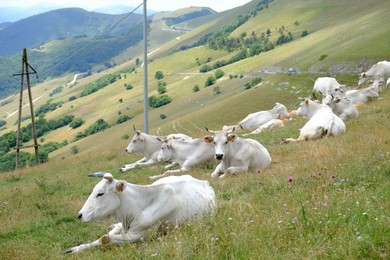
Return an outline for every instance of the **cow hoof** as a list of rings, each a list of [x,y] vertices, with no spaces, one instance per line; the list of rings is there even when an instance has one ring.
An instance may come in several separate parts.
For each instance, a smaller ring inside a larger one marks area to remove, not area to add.
[[[66,254],[73,253],[73,249],[71,248],[67,248],[69,249],[64,250],[63,254]]]
[[[288,141],[286,139],[282,139],[280,142],[280,144],[284,145],[282,144],[288,144]]]

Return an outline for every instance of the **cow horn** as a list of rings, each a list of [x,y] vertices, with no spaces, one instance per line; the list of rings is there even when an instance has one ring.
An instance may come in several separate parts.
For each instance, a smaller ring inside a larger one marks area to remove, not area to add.
[[[215,133],[215,131],[209,130],[206,126],[206,131],[213,134]]]
[[[139,135],[140,133],[141,132],[137,130],[134,124],[133,127],[133,128],[135,132]]]
[[[103,178],[105,173],[106,172],[94,172],[96,173],[89,174],[88,177],[98,177]]]

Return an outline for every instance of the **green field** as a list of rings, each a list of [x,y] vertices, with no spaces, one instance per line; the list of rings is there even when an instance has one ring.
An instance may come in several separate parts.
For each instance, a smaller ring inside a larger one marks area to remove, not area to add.
[[[220,180],[210,178],[212,168],[188,172],[194,177],[209,180],[217,195],[218,209],[215,217],[185,224],[171,230],[167,235],[141,243],[92,249],[79,254],[63,256],[63,249],[100,238],[112,223],[80,223],[76,216],[98,179],[86,177],[89,173],[100,171],[111,172],[115,178],[138,184],[148,184],[152,182],[149,177],[164,172],[163,165],[121,173],[117,170],[123,165],[141,159],[138,155],[125,153],[125,149],[134,133],[133,126],[143,130],[143,69],[139,67],[132,73],[122,71],[135,66],[133,59],[109,70],[80,79],[76,85],[50,97],[51,90],[72,80],[73,74],[49,81],[33,87],[33,98],[41,97],[33,104],[37,108],[50,99],[54,102],[63,101],[63,106],[45,115],[46,119],[57,119],[70,114],[83,118],[86,123],[76,130],[66,126],[44,135],[40,143],[68,140],[69,144],[49,154],[49,163],[0,174],[0,255],[2,259],[186,259],[389,259],[390,251],[390,188],[390,89],[385,90],[379,99],[358,108],[360,118],[346,122],[347,132],[339,137],[280,145],[282,138],[298,137],[300,128],[307,122],[302,118],[296,118],[283,128],[249,137],[259,141],[269,150],[273,161],[269,169],[259,173],[243,173]],[[171,52],[183,45],[195,41],[201,30],[209,30],[239,14],[239,9],[206,24],[179,38],[159,46],[157,38],[152,38],[148,69],[149,95],[158,95],[157,89],[158,81],[153,77],[156,71],[163,71],[168,94],[173,100],[172,104],[149,110],[149,133],[165,134],[180,132],[195,137],[207,136],[206,127],[216,130],[225,125],[236,124],[249,113],[272,108],[275,102],[280,102],[290,110],[297,109],[300,97],[309,96],[315,79],[321,76],[334,76],[342,84],[352,87],[357,87],[359,71],[365,70],[378,61],[389,60],[389,6],[387,1],[300,1],[276,0],[232,33],[235,37],[244,33],[259,32],[284,26],[293,33],[295,40],[264,53],[221,68],[226,75],[214,85],[204,88],[205,79],[215,73],[200,74],[197,60],[203,65],[210,58],[212,62],[232,57],[236,53],[199,47],[178,52]],[[108,73],[121,74],[121,79],[89,96],[79,97],[85,86]],[[16,116],[6,116],[18,108],[18,97],[10,98],[11,102],[1,107],[0,117],[8,123],[0,130],[0,135],[15,129]],[[108,129],[73,143],[76,133],[84,130],[100,118],[113,125]],[[262,73],[266,69],[286,70],[291,67],[298,69],[300,74]],[[243,86],[255,77],[262,77],[262,83],[247,90]],[[115,124],[119,114],[129,115],[133,119],[121,124]],[[256,0],[241,8],[246,12],[256,5]],[[309,36],[299,37],[302,30],[308,30]],[[126,91],[124,84],[131,84],[134,88]],[[201,91],[193,92],[194,85],[199,85]],[[72,147],[78,147],[78,154],[72,153]],[[221,90],[218,95],[214,90],[217,85]],[[77,99],[68,101],[74,95]]]

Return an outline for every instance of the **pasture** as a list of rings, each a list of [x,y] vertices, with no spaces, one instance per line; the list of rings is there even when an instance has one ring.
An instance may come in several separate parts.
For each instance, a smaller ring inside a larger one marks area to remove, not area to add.
[[[122,133],[118,130],[105,131],[78,144],[84,152],[70,156],[69,147],[65,148],[46,164],[6,173],[0,175],[0,222],[0,254],[3,259],[93,259],[256,259],[388,259],[390,254],[389,202],[390,198],[390,91],[384,91],[381,99],[374,101],[359,109],[359,119],[347,121],[347,132],[339,137],[280,145],[280,139],[288,137],[297,137],[306,119],[298,118],[282,128],[249,137],[260,141],[269,151],[273,160],[270,168],[263,172],[245,173],[219,180],[209,177],[213,169],[200,169],[188,173],[197,178],[209,180],[217,195],[218,209],[215,217],[172,227],[167,234],[151,241],[92,249],[78,254],[63,256],[62,251],[67,248],[96,239],[106,233],[111,223],[82,223],[77,218],[77,213],[99,179],[89,178],[87,174],[97,171],[111,172],[116,179],[123,179],[131,183],[148,184],[152,182],[147,177],[163,173],[164,169],[162,165],[119,173],[118,168],[126,163],[134,162],[139,156],[126,154],[124,150],[129,140],[120,140]],[[306,96],[309,88],[291,88],[298,82],[307,82],[308,87],[313,81],[303,75],[283,75],[265,77],[263,86],[232,95],[226,95],[224,101],[208,105],[206,109],[178,117],[177,121],[184,122],[179,129],[188,131],[183,133],[199,137],[207,134],[199,128],[217,129],[223,123],[235,123],[249,111],[254,111],[257,102],[268,109],[276,101],[283,103],[290,109],[297,108],[297,96]],[[174,131],[174,124],[160,125],[165,135]],[[249,107],[238,112],[237,104],[248,98]],[[125,130],[121,130],[132,136],[132,127],[127,123]],[[99,140],[113,139],[109,145]],[[271,93],[279,100],[270,100]],[[160,124],[154,123],[152,133]],[[287,77],[290,85],[283,84]]]

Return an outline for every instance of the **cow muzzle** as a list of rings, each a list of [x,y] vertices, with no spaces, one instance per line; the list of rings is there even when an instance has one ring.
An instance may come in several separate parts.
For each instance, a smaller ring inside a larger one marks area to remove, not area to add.
[[[78,213],[78,219],[81,220],[83,216],[83,214],[82,213]]]
[[[215,158],[218,160],[222,160],[223,158],[223,154],[215,154]]]

